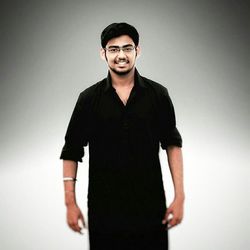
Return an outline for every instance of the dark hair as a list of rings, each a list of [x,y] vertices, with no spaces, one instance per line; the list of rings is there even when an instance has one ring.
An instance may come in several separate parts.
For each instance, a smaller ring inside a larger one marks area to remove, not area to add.
[[[139,42],[139,34],[135,28],[135,27],[124,22],[120,23],[113,23],[108,26],[102,31],[101,36],[101,44],[104,49],[108,42],[108,41],[112,39],[113,38],[118,37],[122,35],[128,35],[132,39],[135,44],[135,46],[137,46]]]

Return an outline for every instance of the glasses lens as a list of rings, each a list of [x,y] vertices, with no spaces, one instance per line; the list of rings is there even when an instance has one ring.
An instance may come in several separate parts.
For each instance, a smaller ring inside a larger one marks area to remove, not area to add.
[[[110,53],[118,53],[120,49],[115,47],[112,47],[107,49]]]
[[[133,51],[134,47],[132,46],[127,46],[129,47],[124,47],[123,50],[125,53],[128,53]]]
[[[132,52],[135,47],[131,45],[132,46],[120,47],[110,47],[106,49],[109,53],[115,54],[120,52],[120,48],[124,53],[128,53]]]

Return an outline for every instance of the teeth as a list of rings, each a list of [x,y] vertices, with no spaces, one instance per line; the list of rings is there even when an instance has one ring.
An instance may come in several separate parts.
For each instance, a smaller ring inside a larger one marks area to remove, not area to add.
[[[118,62],[118,64],[119,64],[123,65],[127,63],[125,62]]]

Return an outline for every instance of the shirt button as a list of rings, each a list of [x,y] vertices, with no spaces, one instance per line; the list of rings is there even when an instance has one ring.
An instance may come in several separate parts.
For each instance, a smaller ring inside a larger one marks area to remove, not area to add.
[[[128,122],[125,120],[123,123],[123,127],[124,129],[128,129]]]

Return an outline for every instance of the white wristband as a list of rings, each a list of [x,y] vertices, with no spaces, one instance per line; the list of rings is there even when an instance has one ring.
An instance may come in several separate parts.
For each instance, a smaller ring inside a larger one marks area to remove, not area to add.
[[[64,176],[63,181],[77,181],[77,179],[72,177],[65,177]]]

